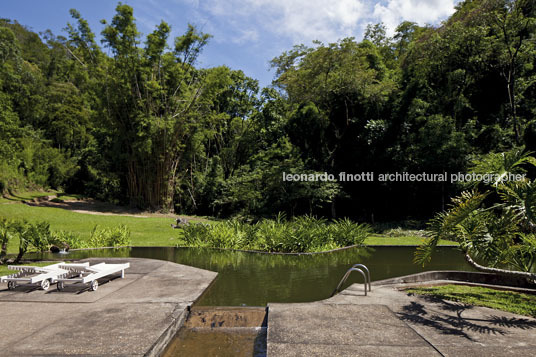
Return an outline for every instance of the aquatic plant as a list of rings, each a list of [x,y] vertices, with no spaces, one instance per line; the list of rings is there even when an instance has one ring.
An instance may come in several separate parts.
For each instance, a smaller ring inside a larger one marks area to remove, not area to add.
[[[92,230],[88,244],[89,247],[114,247],[127,246],[131,244],[130,231],[125,225],[120,225],[114,228],[101,228],[97,225]]]
[[[287,220],[283,215],[279,215],[274,219],[264,219],[254,224],[233,220],[209,224],[190,224],[181,228],[178,245],[192,247],[206,247],[257,250],[272,252],[291,252],[295,253],[323,251],[348,246],[362,244],[372,231],[369,225],[352,222],[348,219],[342,219],[329,222],[324,219],[311,216],[302,216]]]

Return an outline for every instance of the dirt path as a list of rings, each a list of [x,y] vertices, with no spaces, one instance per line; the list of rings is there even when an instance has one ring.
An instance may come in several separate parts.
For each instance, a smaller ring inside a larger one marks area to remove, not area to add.
[[[115,215],[120,216],[127,216],[140,218],[157,217],[168,217],[173,218],[177,216],[176,214],[168,213],[149,212],[111,204],[90,199],[76,200],[66,200],[64,201],[54,200],[55,196],[47,199],[43,199],[28,201],[24,201],[23,203],[31,206],[42,207],[51,207],[64,209],[79,213],[95,215],[107,215],[111,216]]]

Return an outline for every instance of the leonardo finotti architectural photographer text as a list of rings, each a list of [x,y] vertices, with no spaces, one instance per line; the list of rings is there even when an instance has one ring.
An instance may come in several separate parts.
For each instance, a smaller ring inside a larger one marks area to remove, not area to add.
[[[288,182],[301,182],[305,181],[310,182],[371,182],[375,181],[384,182],[445,182],[450,181],[451,183],[458,182],[483,182],[487,184],[511,181],[521,181],[525,180],[525,174],[515,174],[509,173],[501,175],[493,174],[463,173],[450,173],[445,172],[440,174],[433,173],[410,173],[406,172],[386,173],[363,172],[359,173],[351,173],[341,172],[337,175],[325,172],[321,173],[311,173],[293,174],[283,172],[283,181]]]

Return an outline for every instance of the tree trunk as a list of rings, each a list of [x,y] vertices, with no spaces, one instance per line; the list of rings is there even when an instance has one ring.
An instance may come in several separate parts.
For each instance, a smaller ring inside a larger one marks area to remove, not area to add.
[[[507,81],[507,88],[509,100],[511,116],[512,118],[515,137],[516,144],[520,145],[520,132],[518,120],[517,115],[516,104],[515,81],[515,77],[516,75],[514,67],[512,69],[513,63],[510,66]]]
[[[0,264],[1,266],[4,262],[4,259],[7,254],[7,241],[3,243],[0,252]]]
[[[0,260],[7,255],[7,241],[5,242],[3,242],[1,247],[0,254]]]
[[[14,264],[16,264],[20,263],[21,260],[23,256],[26,252],[27,251],[22,249],[20,248],[19,247],[19,252],[14,262]]]
[[[336,211],[336,206],[335,199],[334,197],[331,203],[331,213],[332,219],[336,219],[337,218]]]
[[[465,258],[468,263],[476,269],[483,272],[519,278],[525,278],[532,282],[536,282],[536,274],[527,272],[517,271],[487,267],[481,265],[477,263],[470,257],[468,253],[465,253]]]

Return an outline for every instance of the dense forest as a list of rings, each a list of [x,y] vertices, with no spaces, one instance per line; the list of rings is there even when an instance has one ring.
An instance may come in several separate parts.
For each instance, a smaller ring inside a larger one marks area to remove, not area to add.
[[[272,86],[260,89],[256,80],[228,67],[200,68],[196,59],[212,37],[187,24],[172,24],[187,28],[183,35],[170,40],[170,25],[163,21],[146,37],[138,32],[132,7],[119,3],[112,21],[104,21],[99,42],[81,13],[71,9],[72,19],[61,36],[47,31],[38,35],[14,20],[0,19],[0,192],[35,187],[57,188],[103,200],[149,209],[201,215],[259,217],[284,212],[291,216],[306,213],[329,217],[349,217],[369,221],[380,221],[430,217],[442,209],[461,188],[452,182],[362,182],[284,181],[283,174],[359,173],[364,172],[454,173],[467,171],[474,160],[484,154],[515,149],[536,151],[536,3],[531,0],[466,0],[459,3],[454,14],[439,26],[419,26],[408,21],[400,24],[391,38],[382,24],[368,26],[362,42],[350,37],[331,44],[297,45],[271,61],[275,77]]]

